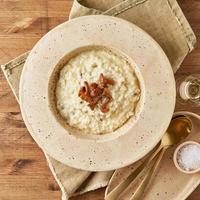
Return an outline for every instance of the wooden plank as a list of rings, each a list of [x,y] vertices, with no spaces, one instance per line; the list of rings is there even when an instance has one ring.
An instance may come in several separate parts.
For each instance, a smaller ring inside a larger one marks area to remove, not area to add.
[[[0,178],[0,185],[1,189],[0,192],[0,196],[1,200],[15,199],[16,200],[25,200],[29,199],[38,200],[51,200],[60,199],[61,194],[60,193],[59,188],[53,178],[49,178],[50,174],[45,176],[41,176],[15,175],[1,175]]]
[[[17,33],[9,33],[12,27],[17,21],[22,20],[22,18],[17,19],[14,17],[0,17],[0,36],[5,37],[5,33],[7,37],[24,36],[37,36],[41,37],[42,36],[48,31],[53,28],[58,24],[60,24],[66,21],[67,21],[67,16],[65,17],[40,17],[35,20],[29,27]],[[48,29],[46,25],[48,21]]]

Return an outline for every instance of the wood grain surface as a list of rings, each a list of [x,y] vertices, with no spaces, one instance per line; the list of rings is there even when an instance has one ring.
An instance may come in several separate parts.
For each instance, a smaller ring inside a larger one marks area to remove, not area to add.
[[[22,120],[19,107],[15,98],[1,71],[0,72],[0,200],[59,200],[61,197],[61,192],[52,175],[46,163],[45,157],[42,152],[38,147],[29,134]],[[72,0],[0,0],[0,64],[5,63],[19,55],[31,49],[36,42],[46,33],[55,26],[67,20],[70,9],[72,4]],[[200,41],[200,0],[180,0],[178,1],[197,36],[198,40]],[[177,72],[176,77],[187,75],[194,73],[200,73],[200,43],[199,41],[195,50],[186,58],[179,71]],[[104,188],[72,199],[75,200],[103,200]],[[200,186],[191,195],[187,200],[200,200]],[[200,114],[200,108],[185,107],[177,106],[177,110],[188,110]],[[24,29],[14,28],[19,22],[23,24],[25,20],[29,25],[24,25]]]

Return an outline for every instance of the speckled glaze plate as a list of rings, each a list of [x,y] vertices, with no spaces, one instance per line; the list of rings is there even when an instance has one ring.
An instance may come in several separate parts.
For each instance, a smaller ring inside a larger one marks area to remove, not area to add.
[[[32,136],[43,150],[55,159],[69,166],[85,170],[98,171],[110,170],[120,168],[128,165],[138,160],[148,153],[158,142],[164,133],[168,126],[174,110],[175,100],[175,85],[174,76],[169,61],[160,46],[146,33],[136,26],[124,20],[108,16],[97,15],[93,16],[86,16],[71,20],[58,26],[43,37],[35,46],[31,52],[24,66],[20,83],[20,104],[23,117],[26,124]],[[71,134],[70,128],[66,128],[58,119],[52,111],[51,92],[49,89],[52,84],[52,76],[58,63],[64,62],[67,56],[77,50],[88,48],[86,47],[101,46],[118,51],[127,56],[128,59],[135,63],[142,90],[141,99],[139,105],[138,114],[136,118],[132,118],[123,126],[110,134],[95,136],[83,136]]]

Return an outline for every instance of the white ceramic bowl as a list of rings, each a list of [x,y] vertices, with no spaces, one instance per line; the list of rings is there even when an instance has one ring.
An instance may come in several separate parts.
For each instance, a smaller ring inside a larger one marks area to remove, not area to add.
[[[20,105],[23,118],[32,136],[43,150],[49,155],[59,161],[69,166],[85,170],[98,171],[112,170],[126,166],[138,160],[148,153],[159,141],[163,135],[169,124],[174,111],[175,101],[175,83],[172,69],[167,57],[161,48],[148,34],[138,27],[124,20],[113,17],[101,15],[87,16],[74,19],[60,25],[44,36],[35,46],[32,50],[24,66],[20,83]],[[142,88],[142,93],[139,112],[136,118],[132,118],[123,126],[110,134],[95,136],[89,135],[83,136],[72,133],[73,130],[59,121],[52,109],[51,93],[49,89],[52,82],[52,77],[55,71],[56,66],[64,61],[73,53],[92,46],[102,46],[122,53],[136,65]]]
[[[182,172],[188,174],[193,174],[199,172],[200,172],[200,168],[193,170],[189,171],[185,170],[179,165],[178,160],[178,154],[181,149],[182,148],[187,145],[194,144],[199,146],[200,148],[200,144],[194,141],[187,141],[185,142],[184,142],[177,147],[174,153],[173,158],[174,163],[177,169]]]

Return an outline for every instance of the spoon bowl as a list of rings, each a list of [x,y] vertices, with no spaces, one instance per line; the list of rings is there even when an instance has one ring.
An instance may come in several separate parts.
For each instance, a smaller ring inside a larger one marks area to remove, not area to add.
[[[161,147],[165,147],[173,145],[178,143],[182,140],[188,136],[192,129],[192,123],[187,117],[183,116],[178,116],[174,118],[173,118],[168,128],[166,133],[164,135],[161,141]]]

